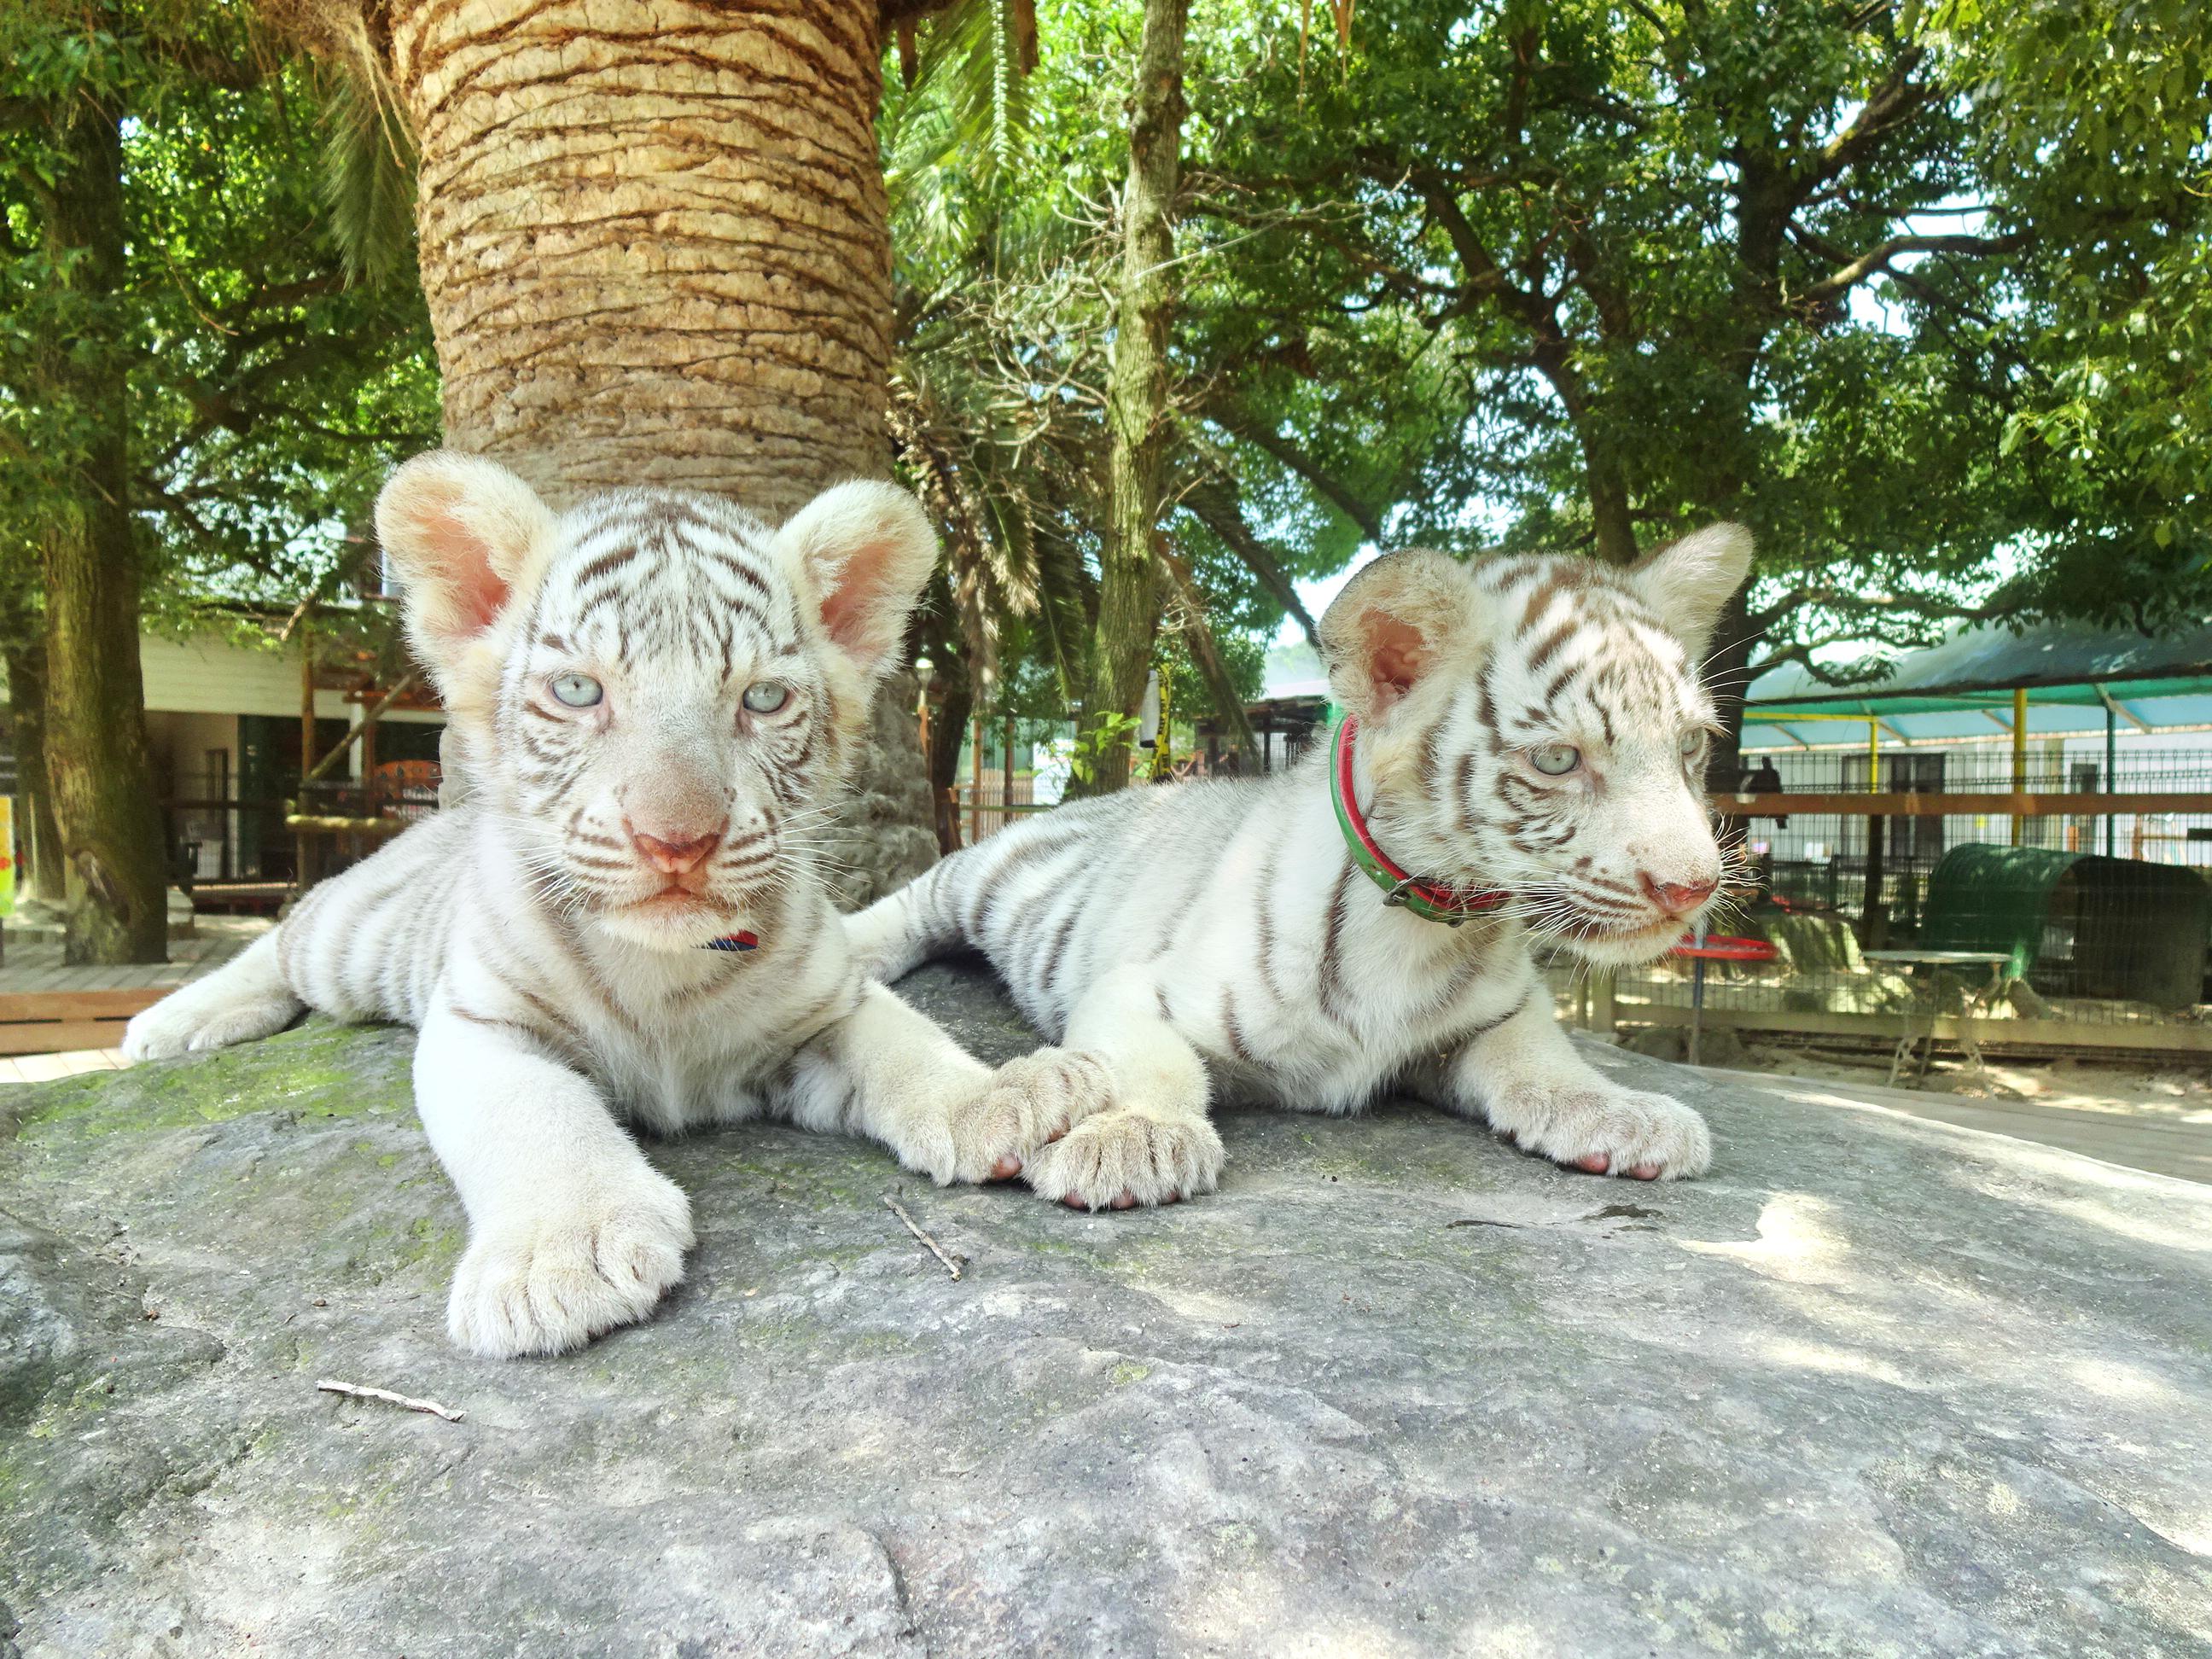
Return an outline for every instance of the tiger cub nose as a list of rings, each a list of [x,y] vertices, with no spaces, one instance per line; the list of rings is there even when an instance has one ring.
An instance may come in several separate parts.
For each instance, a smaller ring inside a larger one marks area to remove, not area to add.
[[[1650,900],[1670,915],[1682,915],[1696,908],[1712,896],[1718,885],[1717,879],[1707,878],[1680,883],[1666,882],[1656,879],[1649,872],[1638,872],[1643,890]]]
[[[721,825],[715,830],[689,838],[667,839],[630,828],[630,839],[635,850],[661,873],[675,876],[689,873],[706,860],[721,841]]]

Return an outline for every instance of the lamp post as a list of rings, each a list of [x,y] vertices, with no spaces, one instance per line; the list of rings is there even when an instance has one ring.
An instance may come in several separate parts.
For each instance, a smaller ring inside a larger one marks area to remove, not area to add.
[[[935,665],[931,659],[925,656],[915,658],[914,665],[919,683],[917,712],[920,726],[920,742],[927,766],[930,743],[928,702],[928,684]]]

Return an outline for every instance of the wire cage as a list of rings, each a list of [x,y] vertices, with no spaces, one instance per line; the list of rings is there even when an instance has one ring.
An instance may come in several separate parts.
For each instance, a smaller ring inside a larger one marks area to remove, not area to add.
[[[1971,1018],[1984,1039],[2205,1050],[2208,942],[2212,942],[2212,812],[2195,811],[2212,787],[2212,748],[2037,741],[2021,756],[2005,745],[1747,755],[1743,786],[1756,801],[1720,820],[1747,890],[1715,927],[1773,941],[1771,963],[1708,965],[1705,1012],[1714,1022],[1747,1030],[1895,1039],[1941,1019]],[[1629,1025],[1686,1024],[1692,999],[1692,965],[1675,958],[1614,977],[1611,1017]],[[1912,806],[1911,812],[1833,811],[1838,797]],[[1975,811],[1944,811],[1943,796],[1978,797]],[[1820,811],[1789,810],[1790,794],[1820,798]],[[1998,801],[2027,808],[2015,812],[1986,810]],[[2111,798],[2115,811],[2081,810]]]

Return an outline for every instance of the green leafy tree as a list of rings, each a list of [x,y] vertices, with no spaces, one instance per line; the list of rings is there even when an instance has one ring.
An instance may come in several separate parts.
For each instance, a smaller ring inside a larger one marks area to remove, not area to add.
[[[293,599],[327,578],[387,459],[433,431],[420,301],[407,283],[359,287],[319,223],[313,88],[264,58],[239,9],[98,0],[15,6],[0,21],[0,56],[11,65],[0,108],[0,500],[11,531],[0,555],[35,602],[15,606],[8,647],[20,743],[44,728],[40,753],[68,884],[71,959],[159,961],[164,953],[166,860],[146,742],[137,647],[143,619],[178,619],[206,599]]]
[[[2021,260],[2017,390],[2003,441],[2006,458],[2032,481],[2033,519],[2023,539],[2033,554],[2006,595],[2037,611],[2146,627],[2204,611],[2212,549],[2212,406],[2204,372],[2212,328],[2212,8],[2186,0],[2091,9],[2042,0],[1997,6],[1965,0],[1929,9],[1927,27],[1984,118],[1978,155],[2000,212],[2037,230]]]
[[[1735,603],[1711,667],[1732,720],[1754,652],[1806,654],[1839,638],[1911,638],[1960,615],[2015,614],[2065,595],[2086,492],[2112,506],[2148,482],[2140,445],[2097,480],[2026,464],[2069,409],[2050,334],[2063,311],[2038,284],[2058,273],[2103,297],[2115,277],[2084,252],[2096,236],[2142,231],[2145,204],[2109,189],[2093,208],[2083,192],[2127,172],[2108,141],[2084,133],[2071,185],[2057,184],[2039,124],[2003,178],[1990,148],[2004,81],[1911,5],[1530,4],[1401,0],[1361,9],[1346,47],[1317,41],[1311,65],[1274,48],[1262,19],[1212,37],[1216,76],[1241,88],[1218,105],[1204,210],[1236,241],[1250,305],[1217,315],[1209,355],[1225,368],[1205,413],[1244,472],[1267,459],[1364,537],[1576,547],[1617,562],[1707,519],[1739,517],[1760,534],[1766,586]],[[2026,556],[2033,574],[1995,592],[1997,549]]]
[[[1094,725],[1123,702],[1133,708],[1157,659],[1187,680],[1178,707],[1219,711],[1234,723],[1259,683],[1261,650],[1243,631],[1269,632],[1299,605],[1291,577],[1334,568],[1348,548],[1288,556],[1240,520],[1238,482],[1188,410],[1191,386],[1179,331],[1165,329],[1167,287],[1202,288],[1218,278],[1159,241],[1180,191],[1152,187],[1151,251],[1130,261],[1123,203],[1131,176],[1131,100],[1146,20],[1140,7],[1073,0],[1048,8],[1026,37],[1018,17],[981,6],[958,9],[915,31],[908,74],[891,76],[881,127],[892,207],[899,321],[892,419],[908,476],[938,510],[948,548],[947,579],[924,623],[927,653],[951,671],[932,764],[940,788],[952,782],[959,723],[971,708],[1044,713],[1035,701],[1051,686],[1055,719],[1082,709]],[[1114,456],[1137,457],[1115,437],[1115,355],[1123,343],[1145,345],[1152,361],[1122,388],[1156,412],[1135,422],[1158,477],[1128,496],[1129,521],[1152,525],[1146,538],[1114,529]],[[1132,272],[1141,279],[1154,331],[1118,326]],[[1109,586],[1121,597],[1118,622],[1101,623]],[[1095,678],[1103,641],[1119,666]],[[1155,143],[1148,160],[1156,171],[1172,147]]]

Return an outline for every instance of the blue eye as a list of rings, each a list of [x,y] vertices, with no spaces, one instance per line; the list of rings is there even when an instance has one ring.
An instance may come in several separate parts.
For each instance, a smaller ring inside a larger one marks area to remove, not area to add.
[[[754,713],[765,714],[775,713],[787,702],[790,694],[788,686],[783,683],[772,680],[764,680],[748,686],[742,696],[743,707]]]
[[[603,700],[604,690],[600,683],[592,677],[580,673],[571,672],[554,677],[550,683],[550,689],[554,697],[565,706],[579,708],[592,707]]]
[[[1550,776],[1562,776],[1572,772],[1579,763],[1581,758],[1578,750],[1570,744],[1556,743],[1536,747],[1528,751],[1528,759],[1536,771]]]
[[[1705,743],[1705,734],[1702,730],[1692,728],[1683,734],[1680,743],[1680,752],[1686,758],[1693,757],[1698,753]]]

